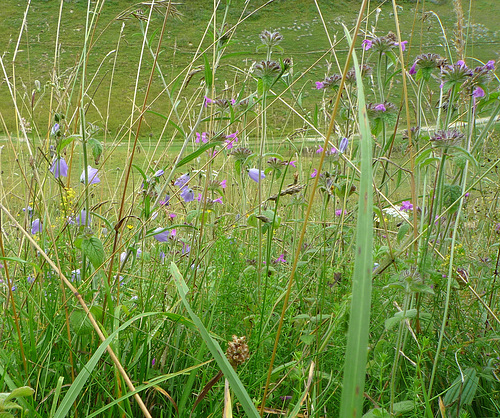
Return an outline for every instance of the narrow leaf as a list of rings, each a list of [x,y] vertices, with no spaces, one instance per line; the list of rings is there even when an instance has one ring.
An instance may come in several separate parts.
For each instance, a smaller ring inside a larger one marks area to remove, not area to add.
[[[356,80],[358,103],[358,112],[360,135],[361,163],[360,185],[358,206],[359,210],[356,232],[356,252],[353,276],[351,310],[347,340],[340,414],[341,417],[358,417],[362,415],[363,409],[363,398],[366,370],[371,301],[371,294],[373,259],[372,249],[373,239],[373,227],[372,223],[373,213],[372,160],[372,140],[366,108],[363,84],[355,51],[354,49],[352,57],[356,75]],[[345,36],[352,43],[349,32],[344,25]]]
[[[200,334],[225,376],[229,381],[234,392],[247,416],[253,418],[261,417],[235,371],[224,354],[218,343],[213,339],[197,315],[192,310],[186,298],[188,288],[182,276],[175,263],[171,262],[170,268],[176,286],[182,301],[191,318],[197,327]]]

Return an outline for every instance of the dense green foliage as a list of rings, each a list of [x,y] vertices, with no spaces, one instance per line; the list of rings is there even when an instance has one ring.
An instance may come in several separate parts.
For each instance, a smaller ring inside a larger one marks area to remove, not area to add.
[[[500,107],[494,48],[496,40],[495,1],[481,0],[467,5],[458,0],[445,4],[339,1],[209,2],[200,0],[187,2],[69,1],[5,2],[0,32],[3,42],[1,98],[0,301],[3,311],[0,331],[0,417],[126,416],[183,417],[233,416],[386,417],[483,417],[500,415],[498,269],[500,262],[496,123]]]

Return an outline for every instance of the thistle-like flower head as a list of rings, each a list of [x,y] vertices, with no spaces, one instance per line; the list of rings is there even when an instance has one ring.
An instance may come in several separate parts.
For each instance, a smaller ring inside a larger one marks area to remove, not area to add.
[[[417,56],[415,60],[415,63],[418,68],[439,68],[446,64],[446,59],[437,54],[431,53],[425,53]]]
[[[274,170],[283,168],[287,163],[275,157],[271,157],[267,162],[268,165]]]
[[[458,83],[462,83],[464,82],[473,75],[473,71],[466,66],[464,61],[460,60],[455,63],[450,65],[443,66],[441,70],[441,76],[443,83],[453,84]]]
[[[438,130],[430,139],[434,146],[439,147],[447,147],[456,145],[462,141],[465,137],[465,135],[459,131],[455,129],[449,130]]]
[[[232,335],[232,341],[228,342],[228,347],[226,352],[226,356],[233,367],[237,367],[237,366],[242,364],[249,359],[249,348],[245,336],[239,337]]]
[[[232,156],[237,160],[243,161],[247,159],[249,156],[253,154],[253,153],[254,152],[247,148],[243,147],[239,147],[237,148],[232,150],[230,154]]]
[[[254,73],[257,78],[270,77],[276,77],[280,74],[281,70],[281,66],[275,61],[262,61],[254,65]]]
[[[267,30],[262,31],[259,36],[262,43],[268,47],[273,47],[277,45],[283,40],[283,36],[278,32],[271,32]]]

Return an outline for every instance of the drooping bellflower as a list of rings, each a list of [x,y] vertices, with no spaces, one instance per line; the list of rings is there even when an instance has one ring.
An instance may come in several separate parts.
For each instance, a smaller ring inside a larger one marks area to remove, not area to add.
[[[95,184],[100,183],[100,180],[98,176],[98,169],[94,168],[89,165],[87,168],[87,175],[89,184]],[[85,169],[80,176],[80,181],[81,183],[85,183]]]
[[[56,157],[49,170],[49,171],[53,173],[55,178],[63,177],[67,177],[68,171],[68,166],[64,158],[60,157]]]
[[[250,178],[254,181],[258,183],[260,180],[265,178],[265,175],[263,171],[256,168],[252,168],[248,170],[248,174]]]

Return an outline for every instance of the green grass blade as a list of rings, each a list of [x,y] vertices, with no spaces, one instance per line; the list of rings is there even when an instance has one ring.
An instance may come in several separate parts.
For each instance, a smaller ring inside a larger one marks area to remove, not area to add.
[[[91,418],[97,416],[102,416],[102,413],[114,406],[117,405],[133,396],[135,393],[139,393],[175,377],[186,374],[194,370],[196,370],[212,362],[214,360],[210,360],[187,368],[173,373],[171,373],[156,377],[152,379],[146,384],[136,387],[136,390],[128,393],[113,401],[107,404],[98,410],[87,416],[87,418]]]
[[[356,251],[353,280],[351,309],[345,362],[340,417],[361,417],[363,409],[363,397],[366,368],[371,300],[371,294],[373,259],[372,253],[373,233],[373,199],[372,176],[372,144],[370,128],[366,110],[363,85],[355,50],[352,57],[356,72],[359,126],[360,131],[361,166],[359,200],[359,210],[356,235]],[[348,30],[344,27],[347,39],[352,43]]]
[[[116,337],[121,331],[125,329],[137,320],[143,318],[154,315],[160,315],[163,313],[153,312],[148,312],[136,316],[123,324],[117,329],[104,341],[101,344],[91,358],[80,372],[61,402],[57,410],[54,415],[54,418],[62,418],[67,415],[74,402],[84,387],[89,377],[99,361],[100,358],[108,346]]]
[[[198,317],[192,310],[185,296],[189,290],[176,264],[173,261],[170,266],[171,272],[174,278],[175,283],[184,305],[192,320],[198,328],[201,336],[207,345],[215,360],[230,383],[232,389],[239,400],[247,417],[255,418],[259,418],[260,416],[252,401],[235,371],[228,361],[219,345],[210,335],[208,331]]]
[[[64,378],[63,376],[60,376],[58,380],[52,403],[50,414],[49,416],[52,418],[53,417],[56,410],[57,404],[61,391]]]

